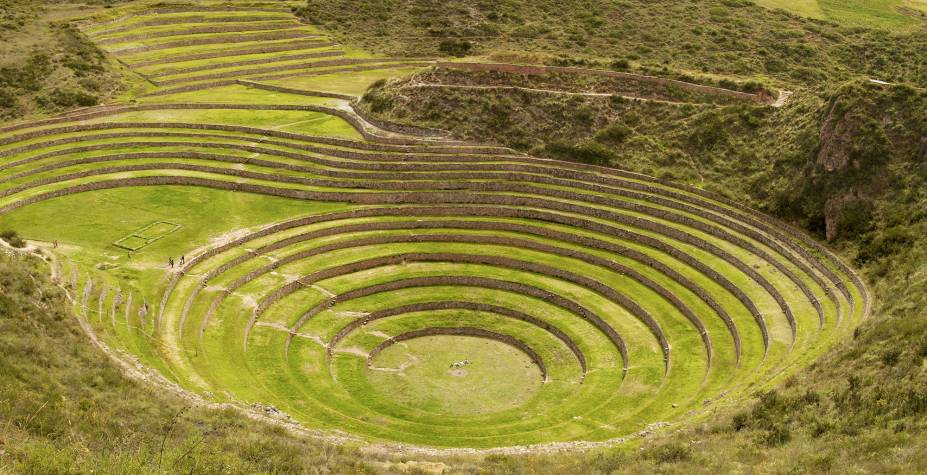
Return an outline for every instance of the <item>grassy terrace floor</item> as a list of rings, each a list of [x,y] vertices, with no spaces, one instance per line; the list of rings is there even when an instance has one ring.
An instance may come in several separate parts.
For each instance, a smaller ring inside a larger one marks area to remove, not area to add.
[[[371,57],[335,46],[295,45],[289,38],[259,43],[282,48],[271,53],[221,39],[259,34],[311,34],[314,41],[325,34],[299,24],[278,7],[236,9],[207,3],[134,13],[118,9],[83,26],[88,35],[153,82],[136,104],[80,111],[54,120],[0,130],[0,228],[14,228],[59,256],[61,280],[74,291],[76,313],[110,346],[127,352],[181,386],[215,401],[274,406],[307,427],[348,433],[373,440],[451,447],[483,447],[625,437],[657,422],[698,420],[709,406],[780,380],[847,336],[868,314],[868,293],[854,273],[821,245],[783,224],[705,192],[622,171],[532,158],[506,149],[381,130],[355,115],[346,97],[287,92],[277,87],[356,96],[376,80],[416,70],[412,60]],[[351,62],[315,68],[308,55],[330,54]],[[260,80],[262,87],[220,82],[279,74],[295,77]],[[147,241],[135,251],[112,245],[128,236]],[[171,91],[177,85],[195,85],[196,91]]]

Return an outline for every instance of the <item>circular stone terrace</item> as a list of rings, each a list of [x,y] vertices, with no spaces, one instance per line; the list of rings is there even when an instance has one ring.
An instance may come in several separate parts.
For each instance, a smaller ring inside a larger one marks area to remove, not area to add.
[[[165,187],[180,187],[338,204],[337,209],[294,216],[242,230],[227,229],[224,238],[189,243],[183,264],[161,270],[144,300],[89,266],[77,264],[61,272],[74,291],[79,316],[110,345],[133,354],[186,389],[217,400],[270,405],[309,428],[345,432],[372,440],[449,447],[491,447],[569,441],[601,441],[626,436],[654,423],[694,419],[717,399],[761,388],[805,364],[848,334],[867,316],[870,297],[858,276],[829,250],[794,228],[729,200],[698,189],[619,170],[534,158],[502,148],[378,130],[342,106],[290,101],[278,91],[273,103],[166,101],[88,109],[49,120],[0,128],[0,214],[11,215],[85,194]],[[338,57],[324,37],[275,9],[242,11],[217,7],[150,12],[87,28],[88,34],[111,52],[169,87],[295,71],[309,58]],[[216,117],[257,117],[263,114],[334,119],[351,129],[348,135],[286,131],[251,121],[212,120]],[[286,64],[272,64],[285,49],[255,51],[244,39],[295,48]],[[384,63],[324,63],[332,71]],[[222,51],[229,54],[224,69],[208,66]],[[158,238],[135,233],[141,247]]]

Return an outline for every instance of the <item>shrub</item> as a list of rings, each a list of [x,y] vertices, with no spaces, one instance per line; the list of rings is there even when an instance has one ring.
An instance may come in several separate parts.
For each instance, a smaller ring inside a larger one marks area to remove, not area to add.
[[[99,101],[97,97],[80,91],[63,91],[56,88],[53,92],[46,96],[40,96],[35,99],[41,106],[55,106],[64,108],[77,107],[75,106],[86,107],[96,105]]]
[[[613,94],[609,96],[609,101],[612,106],[618,106],[626,104],[632,101],[625,97],[618,94]]]
[[[591,141],[586,141],[578,143],[572,143],[561,140],[549,142],[545,147],[545,151],[552,157],[564,160],[581,162],[598,165],[605,165],[615,156],[611,149],[597,142]]]
[[[628,60],[624,59],[616,59],[610,63],[611,69],[621,71],[625,71],[630,68],[630,64]]]
[[[644,457],[660,463],[673,463],[688,460],[691,456],[691,451],[688,446],[678,443],[670,443],[665,445],[651,449],[645,452]]]
[[[510,100],[506,98],[502,99],[484,106],[484,110],[487,117],[486,120],[487,126],[496,130],[505,130],[511,127],[513,123],[512,116],[516,109],[516,105]]]
[[[874,204],[870,201],[860,200],[855,200],[844,204],[838,211],[835,217],[837,232],[837,238],[850,238],[861,235],[868,231],[872,226]]]
[[[743,412],[735,415],[732,419],[731,425],[733,430],[738,432],[745,429],[749,427],[750,423],[750,417],[749,413]]]
[[[722,88],[733,90],[737,90],[739,85],[735,82],[731,80],[727,79],[722,79],[718,81],[719,86]]]
[[[457,57],[463,57],[470,53],[472,49],[472,45],[468,40],[450,39],[445,39],[439,45],[439,51],[446,54]]]
[[[916,357],[922,359],[927,358],[927,338],[923,338],[925,339],[922,339],[918,346],[918,348],[916,353]]]
[[[893,366],[898,363],[901,355],[901,350],[897,348],[894,348],[889,350],[882,354],[881,360],[884,365],[889,366]]]
[[[0,108],[11,108],[16,106],[16,100],[14,96],[8,92],[4,90],[0,90]]]
[[[29,91],[37,91],[41,89],[43,80],[50,74],[53,68],[49,57],[44,54],[33,54],[23,67],[17,68],[6,67],[0,69],[0,86],[5,86],[13,88],[17,88]]]
[[[614,452],[598,454],[593,461],[593,465],[599,472],[608,474],[616,472],[626,467],[629,463],[629,459],[628,455],[622,452],[614,451]]]
[[[599,130],[595,135],[595,140],[601,143],[614,144],[618,144],[624,142],[633,133],[632,129],[621,123],[616,123]]]
[[[78,84],[86,90],[95,91],[99,92],[102,88],[102,85],[99,80],[91,78],[85,78],[78,81]]]
[[[103,71],[103,67],[99,64],[95,64],[78,56],[72,56],[68,55],[62,60],[62,64],[73,71],[78,76],[82,76],[89,72],[98,72]]]
[[[0,232],[0,238],[6,242],[13,247],[18,248],[22,248],[26,245],[24,240],[20,237],[16,231],[10,230]]]
[[[783,423],[779,422],[773,425],[763,436],[761,440],[762,443],[767,446],[772,447],[783,445],[791,440],[791,432],[787,426]]]
[[[909,228],[905,226],[895,226],[883,229],[876,233],[870,233],[863,239],[856,259],[858,264],[862,264],[891,255],[895,254],[909,246],[915,241],[916,237],[915,233]]]
[[[364,95],[361,101],[368,105],[369,110],[374,113],[382,113],[388,110],[392,107],[393,103],[391,96],[378,89],[370,88]]]

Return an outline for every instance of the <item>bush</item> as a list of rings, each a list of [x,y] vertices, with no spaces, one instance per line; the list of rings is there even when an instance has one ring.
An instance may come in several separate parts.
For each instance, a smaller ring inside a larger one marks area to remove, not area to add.
[[[383,113],[391,108],[393,103],[391,96],[380,89],[375,89],[371,86],[364,95],[361,100],[362,103],[367,104],[368,110],[374,113]]]
[[[644,453],[645,458],[653,460],[659,463],[673,463],[688,460],[691,456],[691,451],[688,446],[678,443],[671,443],[648,450]]]
[[[783,423],[780,422],[773,425],[764,435],[761,440],[764,445],[771,447],[783,445],[791,440],[791,432],[787,426]]]
[[[67,108],[79,106],[86,107],[97,105],[99,101],[97,97],[80,91],[64,91],[56,89],[47,96],[40,96],[35,99],[40,105],[47,106],[55,106],[63,108]]]
[[[632,129],[621,123],[615,123],[596,132],[595,139],[597,142],[611,144],[618,144],[624,142],[633,133]]]
[[[100,81],[96,79],[92,78],[85,78],[78,81],[78,84],[83,88],[90,91],[96,91],[98,92],[102,90],[102,85]]]
[[[470,53],[472,49],[472,45],[468,40],[450,39],[446,39],[439,44],[439,51],[446,54],[457,57],[463,57]]]
[[[545,145],[545,150],[551,157],[569,161],[573,161],[598,165],[607,165],[614,156],[613,151],[607,147],[597,142],[588,141],[577,143],[572,143],[565,141],[554,141]]]
[[[16,104],[16,100],[14,96],[8,92],[4,90],[0,90],[0,108],[13,108]]]
[[[734,431],[738,432],[747,428],[750,426],[750,417],[749,413],[743,412],[735,415],[732,419],[731,426]]]
[[[901,354],[901,350],[897,348],[892,348],[882,354],[881,360],[884,365],[889,366],[893,366],[897,364],[900,358]]]
[[[77,56],[67,56],[62,60],[62,64],[73,71],[78,76],[82,76],[89,72],[100,72],[104,69],[101,65],[93,63]]]
[[[616,451],[614,452],[598,454],[593,461],[593,465],[599,472],[607,474],[616,472],[628,466],[630,462],[628,455],[622,452]]]
[[[614,70],[621,71],[625,71],[630,68],[630,64],[628,60],[624,59],[616,59],[610,63],[610,68]]]
[[[860,200],[855,200],[844,204],[839,209],[835,217],[837,236],[834,238],[851,238],[862,235],[872,227],[873,221],[874,204],[870,201]]]
[[[0,86],[4,86],[14,88],[30,91],[36,91],[40,90],[42,86],[42,82],[53,70],[50,58],[45,54],[33,54],[22,68],[9,68],[11,67],[0,68]]]
[[[24,240],[20,237],[16,231],[10,230],[0,232],[0,238],[6,242],[13,247],[18,248],[24,248],[26,244]]]

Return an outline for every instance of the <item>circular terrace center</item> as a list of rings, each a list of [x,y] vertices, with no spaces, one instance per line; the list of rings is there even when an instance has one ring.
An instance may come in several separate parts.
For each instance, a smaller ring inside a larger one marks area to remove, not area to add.
[[[520,408],[533,397],[543,385],[541,372],[528,356],[519,350],[502,342],[471,336],[434,335],[412,339],[389,346],[371,360],[367,375],[370,384],[378,394],[385,399],[407,408],[449,416],[468,416],[494,413]]]

